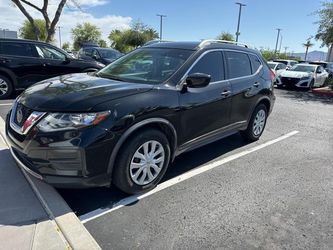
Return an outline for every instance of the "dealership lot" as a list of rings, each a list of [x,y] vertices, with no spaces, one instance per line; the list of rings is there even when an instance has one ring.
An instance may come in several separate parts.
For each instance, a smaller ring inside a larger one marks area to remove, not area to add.
[[[305,91],[275,90],[277,100],[263,136],[257,143],[246,144],[238,134],[229,137],[217,142],[178,157],[167,173],[162,184],[169,183],[165,188],[159,188],[146,197],[129,197],[115,189],[100,188],[85,190],[59,190],[60,194],[83,221],[85,226],[103,249],[127,249],[131,248],[148,249],[177,249],[181,248],[192,249],[212,248],[251,249],[255,248],[276,249],[333,249],[333,243],[333,125],[333,99],[317,97]],[[4,118],[10,107],[11,101],[0,101],[0,115]],[[196,170],[200,174],[192,174]]]

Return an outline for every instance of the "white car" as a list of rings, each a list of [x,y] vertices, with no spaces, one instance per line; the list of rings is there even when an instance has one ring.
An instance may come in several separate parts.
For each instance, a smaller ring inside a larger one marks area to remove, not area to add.
[[[279,76],[282,72],[286,70],[286,65],[283,63],[276,62],[270,61],[267,62],[268,65],[272,70],[275,74],[275,77],[274,82],[281,85],[281,83],[278,83],[280,80]]]
[[[289,70],[282,72],[279,77],[279,81],[277,83],[278,87],[281,87],[283,85],[291,87],[309,88],[318,87],[322,86],[329,74],[323,67],[319,65],[301,64],[297,64]]]
[[[272,61],[285,64],[287,69],[289,70],[291,68],[295,65],[299,63],[298,62],[294,60],[280,59],[276,59]]]

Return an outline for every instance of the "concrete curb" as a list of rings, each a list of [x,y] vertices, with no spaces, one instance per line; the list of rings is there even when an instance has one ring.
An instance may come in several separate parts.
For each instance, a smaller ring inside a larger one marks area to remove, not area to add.
[[[39,180],[25,172],[24,170],[20,168],[31,187],[33,191],[43,207],[45,211],[48,215],[50,220],[54,225],[66,245],[67,249],[71,249],[94,250],[101,249],[98,244],[67,204],[53,187],[44,182]],[[8,145],[6,142],[5,129],[5,124],[4,120],[0,116],[0,140],[2,140]]]
[[[311,91],[312,93],[317,95],[329,97],[333,97],[333,91],[329,92],[326,91],[326,88],[319,88],[315,89],[311,89],[313,90]]]

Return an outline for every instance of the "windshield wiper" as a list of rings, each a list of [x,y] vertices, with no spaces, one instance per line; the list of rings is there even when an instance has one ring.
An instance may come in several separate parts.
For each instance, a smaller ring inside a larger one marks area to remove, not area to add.
[[[99,77],[100,77],[109,79],[118,81],[122,81],[123,82],[124,80],[118,77],[112,75],[104,74],[100,72],[99,72],[95,74]]]

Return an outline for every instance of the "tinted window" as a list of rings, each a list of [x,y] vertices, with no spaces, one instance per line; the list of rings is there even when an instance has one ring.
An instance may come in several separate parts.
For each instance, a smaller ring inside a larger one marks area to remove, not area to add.
[[[66,58],[65,54],[64,54],[53,48],[46,46],[41,45],[37,45],[36,47],[38,54],[40,58],[48,59],[63,60],[63,62]]]
[[[256,73],[257,71],[261,65],[261,63],[258,57],[254,55],[250,54],[249,55],[251,62],[252,72],[254,75],[255,71]]]
[[[33,57],[34,57],[34,53],[31,45],[26,43],[16,43],[6,42],[2,42],[2,49],[1,53],[8,55],[18,56]]]
[[[92,55],[92,49],[84,49],[84,54],[87,56],[91,57]]]
[[[251,66],[250,61],[248,55],[244,53],[234,52],[226,51],[228,52],[225,52],[228,65],[228,72],[229,78],[234,78],[248,76],[252,74],[251,71]]]
[[[203,73],[207,74],[211,76],[211,82],[219,81],[224,79],[223,69],[223,65],[222,54],[223,53],[215,51],[217,52],[210,52],[202,57],[194,66],[190,71],[189,74],[198,73]]]

